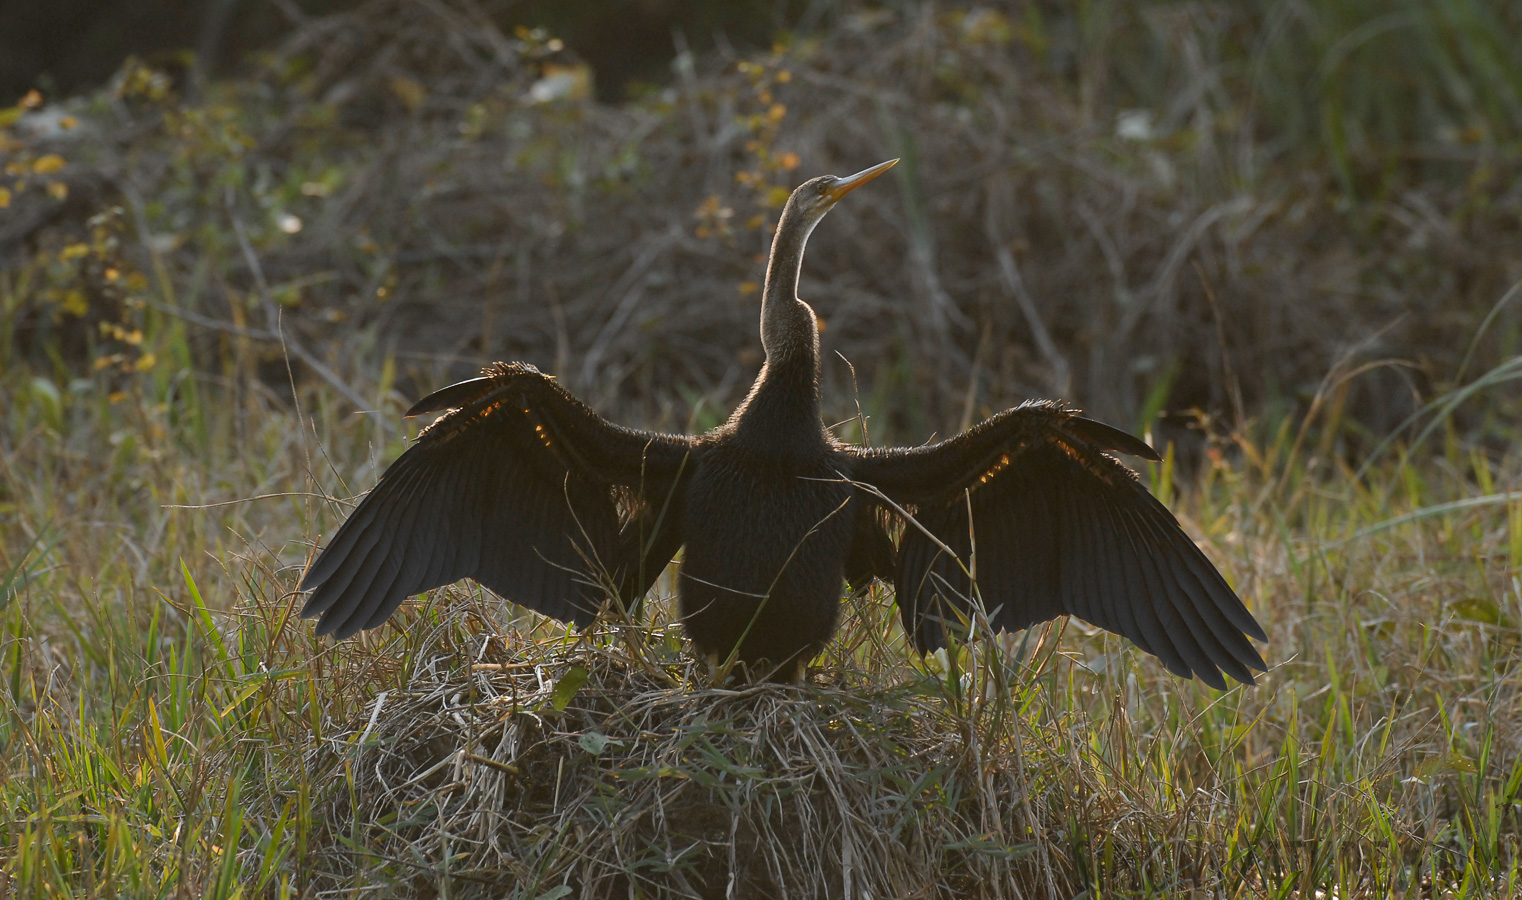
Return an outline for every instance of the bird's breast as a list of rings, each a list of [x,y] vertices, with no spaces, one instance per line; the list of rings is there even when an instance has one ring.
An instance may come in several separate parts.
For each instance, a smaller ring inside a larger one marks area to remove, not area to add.
[[[828,458],[805,461],[777,459],[763,455],[714,448],[702,461],[687,492],[685,570],[726,570],[726,580],[763,581],[775,576],[786,564],[801,562],[805,557],[842,555],[851,530],[851,488],[842,481]]]

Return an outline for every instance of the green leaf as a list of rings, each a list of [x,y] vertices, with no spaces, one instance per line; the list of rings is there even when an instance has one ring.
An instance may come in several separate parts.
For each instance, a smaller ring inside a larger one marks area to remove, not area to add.
[[[582,734],[578,739],[578,744],[585,751],[595,756],[601,755],[609,745],[618,746],[622,743],[600,732],[592,731]]]
[[[1416,767],[1415,774],[1421,778],[1426,778],[1441,774],[1475,774],[1477,770],[1473,762],[1455,751],[1450,750],[1446,753],[1441,753],[1433,755]]]
[[[207,636],[215,647],[220,661],[226,663],[230,656],[210,610],[207,606],[187,565],[182,558],[180,564],[183,578],[191,597],[193,608]]]
[[[1466,597],[1449,604],[1449,609],[1457,616],[1464,619],[1500,626],[1509,626],[1508,617],[1498,603],[1491,599],[1483,597]]]
[[[46,570],[45,558],[57,542],[50,534],[51,522],[42,528],[27,547],[22,551],[18,560],[9,570],[0,574],[0,610],[5,609],[14,598],[20,595],[21,591]],[[42,547],[35,557],[31,553],[38,547]]]
[[[553,708],[558,711],[563,711],[589,678],[589,672],[581,666],[575,666],[570,669],[558,680],[553,689],[551,697]]]

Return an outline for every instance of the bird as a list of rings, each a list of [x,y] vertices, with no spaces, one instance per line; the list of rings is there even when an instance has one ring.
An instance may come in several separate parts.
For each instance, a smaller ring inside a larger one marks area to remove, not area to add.
[[[837,201],[894,166],[891,159],[847,177],[819,176],[798,186],[785,202],[773,239],[762,292],[760,331],[765,360],[747,395],[723,425],[692,437],[638,430],[609,422],[532,364],[495,362],[478,377],[445,387],[419,400],[405,416],[441,414],[382,475],[308,567],[298,590],[311,592],[301,616],[318,618],[316,633],[342,639],[384,623],[407,597],[469,577],[511,602],[584,629],[612,605],[636,616],[641,599],[680,550],[676,583],[680,621],[695,650],[717,671],[752,680],[798,682],[837,630],[845,589],[891,582],[906,638],[922,656],[966,635],[979,617],[994,631],[1016,631],[1067,614],[1122,635],[1177,675],[1226,689],[1224,674],[1247,685],[1268,667],[1250,639],[1268,640],[1262,628],[1218,570],[1118,455],[1160,460],[1148,443],[1055,401],[1025,401],[943,441],[911,447],[862,447],[837,440],[820,420],[819,329],[813,309],[797,296],[806,240]]]

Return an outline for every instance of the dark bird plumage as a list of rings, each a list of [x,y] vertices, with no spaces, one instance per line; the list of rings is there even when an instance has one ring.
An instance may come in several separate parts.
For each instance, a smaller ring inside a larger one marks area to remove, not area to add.
[[[796,678],[837,629],[843,581],[860,588],[875,578],[894,581],[905,631],[921,653],[938,648],[980,608],[996,629],[1015,630],[1068,613],[1125,636],[1176,672],[1224,688],[1223,673],[1248,684],[1267,666],[1248,638],[1267,639],[1261,627],[1177,522],[1112,453],[1158,459],[1148,444],[1052,402],[1032,402],[1007,410],[942,443],[912,448],[863,448],[838,443],[819,419],[818,334],[813,311],[795,295],[804,247],[811,230],[841,196],[891,167],[890,161],[848,178],[814,178],[793,192],[779,222],[763,291],[761,334],[767,360],[746,398],[722,427],[694,437],[659,434],[611,425],[531,365],[498,363],[482,376],[435,392],[408,411],[409,416],[444,412],[387,471],[329,542],[300,583],[311,594],[302,615],[320,616],[317,631],[342,638],[383,623],[407,597],[469,576],[518,605],[585,627],[612,596],[633,612],[662,569],[684,547],[678,582],[681,619],[696,648],[720,665],[733,658],[751,677]]]

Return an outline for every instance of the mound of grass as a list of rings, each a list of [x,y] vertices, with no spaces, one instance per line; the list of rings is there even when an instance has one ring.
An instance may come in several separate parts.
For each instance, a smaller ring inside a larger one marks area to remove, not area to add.
[[[593,647],[512,647],[488,638],[477,651],[417,661],[406,687],[377,696],[361,734],[315,764],[337,775],[353,763],[347,790],[334,791],[326,815],[333,834],[357,838],[365,853],[338,857],[340,871],[390,878],[424,893],[444,871],[458,880],[460,893],[511,883],[525,897],[567,889],[575,896],[906,896],[945,893],[1001,896],[1043,884],[1025,796],[1045,786],[1020,784],[1014,710],[967,709],[933,676],[895,685],[872,682],[802,687],[762,686],[732,690],[707,687],[687,669],[643,669],[626,653]]]

